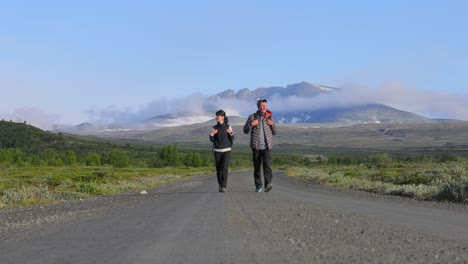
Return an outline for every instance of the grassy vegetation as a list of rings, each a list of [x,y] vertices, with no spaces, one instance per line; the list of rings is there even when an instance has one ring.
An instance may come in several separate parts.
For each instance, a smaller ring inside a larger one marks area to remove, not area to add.
[[[0,121],[0,208],[14,206],[43,203],[102,195],[107,195],[155,187],[204,173],[213,173],[215,169],[211,147],[180,147],[176,144],[154,146],[125,143],[120,144],[46,132],[26,124]],[[333,146],[326,148],[314,148],[314,154],[310,154],[310,149],[294,147],[291,151],[286,151],[290,146],[278,144],[273,156],[272,163],[275,169],[286,169],[289,175],[305,180],[335,187],[353,189],[385,194],[411,197],[416,199],[468,203],[468,163],[467,158],[450,150],[433,152],[421,151],[424,153],[403,150],[386,152],[378,150],[356,152],[356,149]],[[230,166],[232,170],[252,168],[251,153],[248,147],[243,148],[237,145],[231,157]],[[467,147],[457,149],[463,152]]]
[[[420,200],[432,200],[464,203],[468,203],[468,163],[465,158],[449,155],[443,155],[438,157],[424,156],[414,158],[408,157],[404,159],[392,157],[386,154],[376,154],[366,158],[344,157],[331,156],[327,159],[321,159],[306,166],[296,166],[287,168],[288,175],[316,183],[340,188],[360,190],[376,193],[411,197]]]
[[[114,144],[107,141],[89,140],[68,135],[50,133],[23,123],[0,121],[0,208],[4,207],[53,202],[59,200],[64,200],[119,193],[155,187],[204,173],[210,173],[214,171],[214,165],[212,156],[209,150],[179,149],[177,145],[168,145],[159,147],[124,144]],[[240,164],[235,159],[233,164]]]
[[[102,167],[67,166],[57,167],[47,166],[31,167],[12,167],[0,169],[0,207],[18,206],[32,204],[48,203],[56,201],[114,194],[151,188],[188,178],[197,175],[208,173],[212,173],[213,169],[208,167],[195,169],[189,167],[171,168],[124,168]]]

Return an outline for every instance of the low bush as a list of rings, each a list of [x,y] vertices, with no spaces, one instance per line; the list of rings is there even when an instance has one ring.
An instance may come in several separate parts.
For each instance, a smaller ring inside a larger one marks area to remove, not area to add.
[[[447,171],[448,177],[441,179],[435,183],[439,186],[439,190],[436,196],[438,200],[450,201],[454,201],[464,203],[468,203],[468,174],[464,167],[459,166],[455,166],[448,169]]]
[[[468,203],[468,174],[466,169],[467,165],[463,162],[451,163],[434,163],[426,162],[411,164],[405,164],[400,161],[394,164],[395,167],[390,167],[386,156],[377,156],[379,162],[384,161],[385,165],[373,166],[347,165],[324,165],[308,167],[291,167],[287,168],[288,175],[320,184],[341,188],[360,190],[376,193],[411,197],[420,200],[435,200],[455,202]]]
[[[10,206],[13,205],[24,205],[36,203],[43,203],[48,201],[52,199],[47,186],[42,186],[36,187],[32,186],[28,187],[24,186],[20,188],[13,188],[4,190],[1,199],[2,203]]]

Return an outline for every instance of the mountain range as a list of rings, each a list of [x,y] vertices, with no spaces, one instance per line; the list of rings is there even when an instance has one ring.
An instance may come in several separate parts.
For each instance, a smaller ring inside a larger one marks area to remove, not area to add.
[[[305,82],[301,82],[283,87],[275,86],[265,88],[261,87],[251,91],[246,88],[236,91],[229,89],[205,98],[202,104],[202,111],[185,111],[153,116],[146,119],[123,123],[112,123],[104,125],[85,123],[75,126],[64,127],[54,130],[58,132],[62,132],[74,134],[94,134],[121,131],[152,130],[206,122],[214,119],[214,113],[223,106],[230,105],[230,113],[235,113],[231,117],[237,116],[237,120],[245,120],[246,116],[255,111],[255,103],[258,98],[275,99],[276,105],[281,104],[291,98],[307,99],[330,94],[339,93],[341,89],[333,87]],[[280,124],[299,123],[305,123],[322,125],[345,126],[360,124],[424,124],[441,122],[441,120],[432,119],[412,113],[393,108],[382,104],[366,103],[366,104],[343,106],[328,106],[317,109],[313,108],[302,110],[279,110],[273,112],[274,119]],[[249,113],[244,109],[249,105]]]
[[[220,100],[233,98],[243,100],[251,100],[262,98],[270,98],[275,95],[282,97],[294,96],[301,97],[313,97],[325,93],[329,93],[334,91],[338,91],[341,89],[328,86],[321,85],[304,82],[288,85],[285,87],[281,87],[277,86],[265,88],[258,88],[252,91],[246,88],[242,89],[237,92],[230,89],[219,93],[213,96],[211,100],[216,99]]]

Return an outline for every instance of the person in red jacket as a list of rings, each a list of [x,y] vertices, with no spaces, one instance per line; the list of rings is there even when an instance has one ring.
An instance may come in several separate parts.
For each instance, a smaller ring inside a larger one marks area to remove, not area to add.
[[[226,192],[227,188],[227,184],[229,163],[231,151],[231,147],[233,146],[234,134],[232,128],[228,123],[228,118],[223,110],[216,111],[216,120],[217,124],[213,126],[209,136],[210,140],[213,144],[214,157],[216,165],[217,177],[219,188],[219,192]]]
[[[264,182],[265,192],[269,192],[272,188],[272,180],[273,176],[271,166],[270,168],[271,160],[271,151],[273,144],[273,137],[276,133],[276,126],[271,113],[267,108],[267,99],[259,99],[257,102],[258,111],[249,116],[243,128],[245,134],[251,133],[250,140],[250,144],[253,153],[254,175],[254,180],[256,188],[256,192],[261,192],[262,188],[261,167],[263,167]]]

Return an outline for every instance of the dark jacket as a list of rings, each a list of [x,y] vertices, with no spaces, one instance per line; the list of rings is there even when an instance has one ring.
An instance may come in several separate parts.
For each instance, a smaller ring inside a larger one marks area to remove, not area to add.
[[[210,141],[213,142],[214,146],[214,151],[219,150],[231,148],[233,146],[234,134],[228,134],[225,130],[231,127],[227,124],[226,123],[222,124],[218,124],[212,127],[215,129],[219,131],[213,136],[212,137],[210,133]]]
[[[256,119],[260,119],[261,114],[258,110],[257,112],[249,116],[243,128],[244,133],[247,134],[251,131],[250,144],[251,148],[258,149],[260,136],[258,125],[252,127],[251,122]],[[273,120],[271,113],[268,109],[263,120],[263,124],[266,142],[265,142],[268,149],[271,150],[273,146],[273,137],[276,133],[276,126],[274,122],[270,127],[265,120],[269,119]]]

